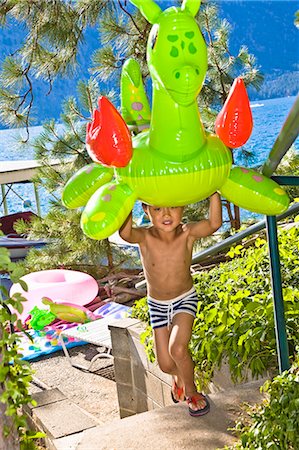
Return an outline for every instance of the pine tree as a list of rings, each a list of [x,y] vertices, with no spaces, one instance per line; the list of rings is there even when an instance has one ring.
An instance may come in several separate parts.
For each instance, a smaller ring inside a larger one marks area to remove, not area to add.
[[[78,86],[78,92],[79,102],[74,98],[70,98],[64,103],[63,112],[61,119],[63,128],[52,120],[44,124],[42,133],[34,141],[34,146],[37,159],[43,161],[44,167],[40,169],[36,182],[47,190],[52,196],[50,212],[43,219],[37,218],[33,220],[29,236],[36,237],[46,236],[53,242],[41,251],[35,249],[30,252],[26,259],[25,265],[27,270],[41,270],[58,267],[70,268],[88,272],[100,279],[110,273],[120,270],[121,264],[133,258],[129,251],[122,250],[110,243],[108,239],[97,241],[92,240],[83,235],[80,225],[81,211],[70,211],[65,209],[61,202],[61,191],[69,177],[80,168],[91,162],[85,147],[85,134],[86,122],[91,119],[92,112],[96,105],[96,101],[99,94],[98,84],[93,80],[86,83],[80,82]],[[61,161],[61,167],[59,171],[53,169],[49,163],[53,159]],[[19,233],[24,233],[29,225],[21,222],[16,228]],[[113,101],[113,94],[106,93]]]
[[[82,235],[80,227],[80,212],[68,211],[61,205],[60,196],[61,190],[71,175],[81,167],[91,162],[85,148],[85,134],[86,122],[90,120],[99,94],[108,95],[113,101],[113,93],[101,91],[95,78],[91,78],[88,82],[78,82],[78,101],[74,98],[65,99],[61,121],[64,129],[52,119],[43,125],[43,131],[33,144],[36,151],[36,158],[42,161],[45,166],[38,174],[36,181],[54,196],[49,214],[45,218],[33,220],[29,236],[41,237],[46,235],[52,242],[42,251],[32,250],[25,261],[26,271],[39,270],[56,267],[63,267],[86,271],[99,278],[119,269],[123,262],[131,258],[127,251],[121,251],[107,240],[95,242]],[[112,1],[79,1],[74,4],[58,0],[37,2],[24,0],[20,2],[8,1],[0,6],[0,16],[3,25],[13,19],[27,27],[28,31],[26,40],[14,54],[6,59],[3,65],[0,81],[1,87],[0,93],[1,119],[7,126],[29,126],[31,110],[34,102],[34,78],[42,78],[48,81],[50,90],[55,76],[72,72],[75,68],[78,46],[83,38],[83,30],[88,26],[97,24],[100,16],[106,10],[114,10],[116,6]],[[62,162],[60,171],[53,170],[49,162],[54,159]],[[19,223],[17,229],[20,233],[28,231],[26,223]]]
[[[99,93],[108,95],[114,102],[119,91],[119,78],[122,65],[128,57],[134,57],[140,64],[145,84],[149,86],[149,75],[145,57],[147,38],[151,27],[138,11],[126,1],[80,0],[73,2],[58,0],[35,2],[24,0],[17,2],[10,0],[0,6],[0,15],[3,24],[12,17],[17,21],[26,25],[28,32],[28,38],[14,55],[8,58],[3,65],[0,82],[1,88],[0,93],[1,119],[9,126],[28,126],[30,122],[30,112],[34,99],[34,77],[48,80],[50,88],[55,76],[66,73],[74,69],[78,47],[83,39],[84,28],[98,24],[101,32],[101,48],[94,53],[91,79],[78,85],[78,100],[71,98],[65,101],[61,120],[64,126],[63,132],[53,120],[46,123],[42,133],[35,142],[36,155],[46,166],[39,174],[38,181],[50,192],[55,193],[56,198],[47,217],[34,223],[32,230],[35,236],[50,236],[54,242],[47,251],[39,252],[33,251],[26,262],[28,270],[61,266],[77,268],[82,267],[88,271],[101,265],[101,261],[105,254],[108,261],[107,270],[115,269],[123,258],[122,254],[117,254],[108,241],[96,242],[82,236],[79,224],[79,213],[65,210],[60,203],[60,191],[71,174],[90,161],[85,146],[85,123],[90,120]],[[208,45],[209,65],[206,82],[199,97],[199,105],[206,129],[212,130],[216,115],[227,96],[234,77],[242,75],[245,84],[259,87],[262,79],[255,65],[254,57],[245,48],[241,48],[237,56],[230,55],[228,42],[230,27],[226,20],[219,20],[217,7],[210,2],[204,2],[197,18]],[[186,212],[198,220],[207,208],[207,202],[202,202],[198,215],[193,208]],[[52,158],[59,159],[63,163],[61,172],[54,171],[48,164]],[[226,203],[232,227],[237,228],[239,224],[238,216],[233,216],[230,204]],[[99,89],[105,82],[116,87],[116,92]]]

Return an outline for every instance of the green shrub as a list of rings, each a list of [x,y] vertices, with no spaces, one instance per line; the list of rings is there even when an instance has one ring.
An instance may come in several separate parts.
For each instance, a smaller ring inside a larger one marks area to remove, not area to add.
[[[131,312],[131,316],[132,318],[136,318],[140,320],[149,324],[149,314],[147,302],[147,298],[145,297],[143,298],[135,301],[133,306],[132,307]]]
[[[255,246],[248,248],[238,245],[230,250],[231,261],[224,263],[208,272],[202,272],[194,278],[194,283],[200,299],[196,318],[194,324],[190,347],[196,368],[196,378],[201,389],[210,381],[214,371],[224,361],[228,362],[233,381],[239,381],[246,378],[250,373],[254,378],[270,369],[277,370],[277,361],[273,304],[270,276],[268,249],[266,241],[259,238],[255,242]],[[299,229],[294,227],[283,231],[279,235],[279,246],[282,270],[282,277],[287,333],[291,357],[295,352],[295,348],[299,341]],[[143,298],[134,308],[134,316],[148,322],[148,316],[146,302]],[[152,346],[149,330],[142,339],[148,344]]]
[[[299,450],[299,357],[290,370],[284,372],[274,378],[272,382],[267,381],[262,389],[269,396],[262,405],[251,407],[249,411],[249,423],[245,424],[241,422],[237,424],[235,429],[241,434],[240,441],[234,447],[226,447],[226,449],[232,449],[244,450],[242,449],[259,450],[265,449],[274,450]]]
[[[256,239],[255,246],[246,249],[239,245],[231,249],[229,253],[233,259],[208,272],[202,273],[196,277],[195,284],[200,300],[198,311],[194,324],[191,348],[196,365],[197,376],[202,385],[209,381],[216,367],[220,366],[223,359],[228,362],[233,381],[245,380],[249,372],[254,377],[263,374],[267,370],[273,368],[277,369],[277,362],[273,302],[269,266],[268,247],[266,241],[262,239]],[[299,232],[298,228],[294,227],[286,231],[281,232],[279,236],[279,245],[282,269],[283,291],[287,329],[287,334],[291,355],[294,355],[295,347],[299,342],[299,253],[298,242]]]
[[[19,336],[14,332],[13,325],[16,325],[20,330],[22,327],[21,321],[17,319],[17,315],[10,312],[10,308],[14,308],[20,312],[23,310],[22,302],[26,300],[19,293],[10,298],[6,289],[0,285],[0,402],[4,404],[4,412],[6,417],[1,417],[1,424],[0,432],[10,448],[9,439],[14,440],[17,432],[18,441],[21,450],[31,450],[36,449],[35,440],[44,437],[45,434],[29,430],[27,423],[26,418],[22,412],[22,406],[29,404],[36,405],[35,401],[31,397],[28,390],[29,384],[32,379],[32,373],[29,362],[22,360],[22,356],[19,349]],[[20,282],[23,288],[27,290],[25,283],[18,279],[22,274],[17,266],[10,260],[8,251],[4,248],[0,248],[0,270],[10,273],[10,278],[14,283]]]
[[[152,329],[149,323],[149,312],[147,302],[147,298],[145,297],[141,299],[136,301],[132,307],[131,314],[131,318],[137,318],[148,324],[145,330],[140,336],[140,342],[144,345],[145,351],[149,361],[153,362],[155,361],[154,344],[152,332]]]

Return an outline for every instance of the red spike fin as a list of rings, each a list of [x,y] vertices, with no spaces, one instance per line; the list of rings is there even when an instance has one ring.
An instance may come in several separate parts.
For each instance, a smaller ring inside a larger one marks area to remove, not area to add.
[[[125,167],[129,162],[132,156],[132,143],[131,136],[126,124],[116,109],[108,99],[104,97],[99,97],[98,103],[99,109],[94,110],[92,122],[87,124],[86,143],[87,150],[93,161],[98,162],[106,166]]]
[[[245,144],[251,135],[253,124],[252,114],[246,89],[242,78],[238,77],[234,82],[231,88],[230,92],[222,109],[218,115],[215,122],[215,132],[227,147],[236,148]]]

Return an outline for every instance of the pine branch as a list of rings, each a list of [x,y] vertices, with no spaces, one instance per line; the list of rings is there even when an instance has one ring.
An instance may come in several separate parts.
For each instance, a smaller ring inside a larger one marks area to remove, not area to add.
[[[134,18],[122,5],[121,1],[119,0],[118,1],[118,3],[122,11],[124,11],[130,18],[135,27],[141,36],[143,36],[143,34],[139,27],[138,26]]]

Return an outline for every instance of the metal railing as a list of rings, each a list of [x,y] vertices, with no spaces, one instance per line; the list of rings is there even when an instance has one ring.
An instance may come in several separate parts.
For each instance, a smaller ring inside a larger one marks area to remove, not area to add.
[[[195,254],[192,259],[192,264],[200,263],[208,257],[213,256],[239,242],[246,237],[253,235],[258,232],[266,228],[267,224],[266,218],[264,219],[233,235],[212,246],[205,249]],[[277,221],[280,221],[294,214],[299,213],[299,203],[297,203],[292,205],[289,209],[277,217]]]

